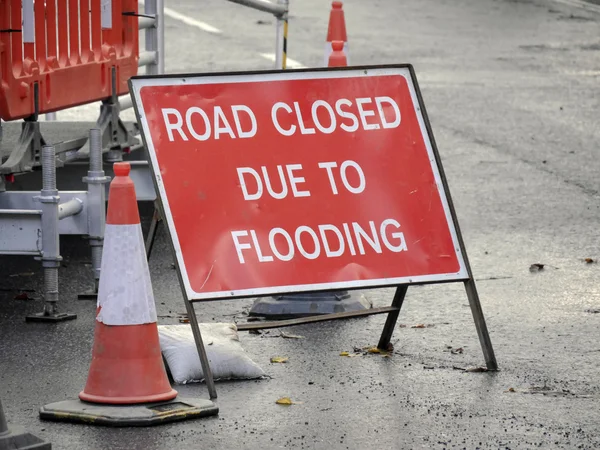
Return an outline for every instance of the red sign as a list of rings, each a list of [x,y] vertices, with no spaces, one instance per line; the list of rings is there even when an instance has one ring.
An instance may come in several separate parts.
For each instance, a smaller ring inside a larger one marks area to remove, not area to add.
[[[353,70],[309,71],[131,79],[135,104],[189,299],[221,298],[275,293],[455,280],[468,278],[436,160],[409,68],[400,67]]]

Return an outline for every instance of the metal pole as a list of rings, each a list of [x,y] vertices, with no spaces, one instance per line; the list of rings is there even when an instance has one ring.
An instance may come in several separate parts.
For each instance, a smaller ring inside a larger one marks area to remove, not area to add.
[[[287,69],[287,45],[288,23],[289,0],[278,0],[278,4],[285,8],[285,12],[281,15],[277,17],[276,35],[275,66],[276,69]]]
[[[154,26],[146,29],[145,34],[145,50],[148,52],[155,52],[157,53],[155,61],[146,66],[146,75],[155,75],[164,73],[164,0],[146,0],[144,3],[144,14],[155,16],[156,20]]]
[[[44,312],[28,316],[25,321],[58,321],[74,319],[78,316],[72,314],[58,313],[57,305],[58,299],[58,271],[62,258],[60,254],[58,221],[59,223],[59,205],[60,199],[56,183],[56,167],[55,148],[51,145],[44,145],[42,149],[42,186],[41,195],[35,198],[40,201],[42,210],[41,225],[42,255],[41,259],[44,270]]]
[[[492,344],[486,324],[474,279],[473,278],[467,257],[465,252],[463,252],[466,266],[469,273],[469,280],[465,281],[464,284],[478,335],[486,364],[487,370],[497,370],[498,366]]]
[[[58,300],[58,269],[61,261],[59,245],[58,216],[58,205],[60,200],[56,184],[56,169],[55,150],[53,146],[47,145],[42,148],[42,168],[43,188],[39,199],[42,204],[42,245],[43,251],[42,262],[44,269],[45,293],[45,301],[44,312],[47,316],[56,314],[57,310],[56,304]]]
[[[284,25],[282,17],[278,17],[276,27],[276,35],[275,58],[275,70],[283,68],[283,37]]]
[[[261,11],[270,13],[276,16],[281,15],[285,13],[285,9],[281,5],[275,4],[269,1],[265,0],[229,0],[229,1]]]
[[[378,345],[378,348],[382,350],[386,350],[390,342],[401,308],[405,298],[408,287],[408,285],[401,285],[396,288],[396,290],[391,307],[397,308],[396,310],[389,313],[386,320]]]
[[[186,293],[186,297],[184,300],[186,307],[186,309],[192,330],[198,352],[205,381],[210,399],[213,400],[217,398],[217,394],[212,372],[203,342],[193,303],[187,299]]]
[[[81,300],[89,299],[93,300],[97,298],[98,289],[101,269],[101,264],[106,217],[106,193],[104,185],[110,181],[110,177],[106,177],[103,169],[102,148],[102,137],[100,128],[95,128],[90,130],[89,134],[90,156],[90,164],[87,176],[83,178],[83,182],[88,184],[88,233],[89,243],[91,247],[91,260],[94,279],[94,287],[92,291],[79,294],[78,298]]]

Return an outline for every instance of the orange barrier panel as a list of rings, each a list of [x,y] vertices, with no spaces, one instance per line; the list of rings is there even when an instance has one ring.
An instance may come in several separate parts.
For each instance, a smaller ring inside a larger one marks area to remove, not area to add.
[[[0,118],[6,121],[28,117],[36,112],[35,103],[35,84],[38,88],[38,113],[47,113],[107,98],[112,95],[111,74],[114,67],[116,76],[116,95],[128,94],[128,79],[137,74],[139,57],[138,12],[138,0],[112,0],[111,27],[102,28],[101,0],[0,0]],[[22,20],[30,14],[26,7],[33,8],[33,22],[29,27],[26,20],[22,26]]]

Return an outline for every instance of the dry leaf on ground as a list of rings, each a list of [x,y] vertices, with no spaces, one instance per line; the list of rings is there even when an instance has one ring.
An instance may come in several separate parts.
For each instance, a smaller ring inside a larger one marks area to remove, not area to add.
[[[465,372],[475,373],[482,372],[487,372],[488,370],[487,368],[483,367],[471,367],[466,369],[465,368]]]
[[[303,402],[296,402],[291,400],[291,398],[287,397],[283,397],[276,400],[276,404],[284,405],[288,406],[289,405],[301,404]]]
[[[290,359],[287,357],[272,357],[270,360],[271,363],[285,363]]]

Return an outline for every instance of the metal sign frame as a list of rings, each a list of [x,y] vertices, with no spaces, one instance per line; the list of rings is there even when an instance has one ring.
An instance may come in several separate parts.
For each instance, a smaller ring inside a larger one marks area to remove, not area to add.
[[[367,287],[385,287],[396,286],[396,291],[390,307],[378,308],[357,312],[331,314],[288,320],[237,325],[240,331],[255,329],[275,328],[313,322],[384,313],[388,314],[378,345],[379,349],[387,349],[409,285],[459,282],[463,281],[488,371],[497,369],[497,363],[481,306],[477,290],[443,167],[414,69],[411,64],[397,64],[395,65],[380,65],[288,70],[252,71],[225,73],[186,74],[147,76],[136,76],[129,80],[130,93],[138,122],[141,126],[141,135],[150,158],[158,164],[155,155],[150,154],[154,148],[149,133],[148,124],[141,108],[140,88],[144,86],[153,85],[169,85],[168,80],[186,80],[205,77],[224,79],[234,77],[239,80],[253,76],[284,75],[288,78],[293,78],[294,74],[333,72],[337,73],[362,71],[366,74],[370,71],[400,70],[408,71],[410,78],[407,82],[412,85],[419,109],[417,115],[421,117],[426,133],[423,137],[429,140],[431,152],[437,169],[441,184],[440,195],[454,232],[452,236],[456,244],[457,257],[461,263],[461,270],[456,276],[436,279],[399,280],[400,282],[361,283],[343,286],[347,289],[361,289]],[[174,225],[165,212],[163,201],[164,189],[153,163],[149,163],[162,217],[166,219],[167,229],[173,252],[176,256],[175,264],[186,307],[203,370],[210,398],[215,399],[217,395],[194,308],[194,303],[199,301],[268,296],[284,292],[274,289],[261,292],[243,293],[232,293],[233,295],[196,298],[189,293],[189,284],[180,267],[179,250],[173,238]],[[320,287],[309,285],[308,289],[300,290],[292,290],[292,292],[314,292],[331,289],[331,286]]]

